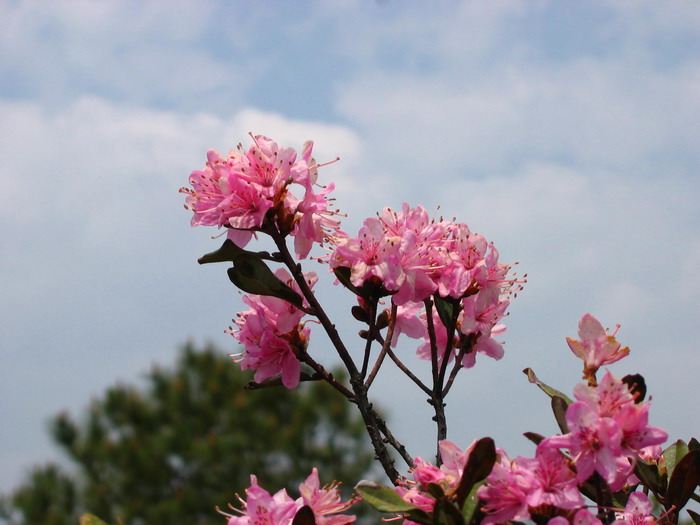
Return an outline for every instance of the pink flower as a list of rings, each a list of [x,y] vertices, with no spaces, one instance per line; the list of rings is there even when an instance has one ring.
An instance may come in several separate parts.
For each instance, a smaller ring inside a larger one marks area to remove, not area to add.
[[[307,505],[313,510],[317,525],[345,525],[354,522],[357,517],[347,515],[337,514],[346,510],[355,503],[354,501],[342,502],[337,483],[328,485],[321,488],[317,470],[314,466],[311,473],[303,483],[298,487],[301,495],[300,501],[303,505]]]
[[[632,472],[641,449],[663,443],[667,438],[667,433],[662,429],[648,426],[649,402],[636,403],[626,384],[608,372],[598,386],[592,387],[585,384],[578,384],[574,392],[578,401],[567,407],[566,418],[571,433],[561,436],[556,436],[543,441],[541,446],[561,447],[570,449],[577,471],[577,480],[581,483],[597,471],[614,491],[621,489]]]
[[[447,440],[441,440],[438,445],[443,464],[437,467],[419,457],[414,458],[414,467],[412,471],[413,481],[405,480],[401,486],[397,487],[396,491],[406,501],[428,512],[432,511],[435,501],[434,497],[428,492],[428,484],[440,484],[445,492],[456,489],[460,481],[469,456],[475,445],[475,441],[463,451],[453,443]]]
[[[533,472],[534,476],[534,482],[527,498],[528,505],[533,508],[542,505],[551,505],[561,509],[575,509],[584,506],[584,501],[578,489],[574,473],[570,468],[566,459],[560,451],[546,446],[538,446],[536,454],[536,464]]]
[[[592,513],[588,509],[582,508],[576,512],[571,522],[566,518],[562,516],[558,516],[548,521],[548,525],[567,525],[570,523],[573,525],[602,525],[602,522]]]
[[[394,332],[391,345],[396,346],[400,334],[402,333],[411,338],[418,339],[422,337],[427,329],[424,321],[417,314],[422,310],[423,306],[421,303],[416,303],[408,302],[401,306],[398,306],[397,311]]]
[[[269,231],[271,227],[283,235],[295,236],[295,249],[300,259],[306,258],[314,242],[322,243],[331,233],[339,231],[339,221],[333,217],[339,212],[329,209],[327,195],[333,188],[332,183],[316,194],[313,189],[317,176],[318,165],[311,157],[313,142],[307,142],[304,146],[301,160],[296,160],[297,154],[293,148],[283,148],[269,138],[260,135],[253,137],[254,144],[245,152],[241,144],[236,151],[231,151],[226,158],[210,149],[205,169],[193,171],[189,179],[191,188],[181,188],[180,192],[188,194],[185,207],[193,211],[192,226],[205,225],[229,228],[228,238],[241,247],[245,246],[252,236],[252,231]],[[290,185],[304,186],[304,198],[300,200],[292,195]]]
[[[280,490],[273,496],[257,484],[257,478],[251,474],[251,486],[246,491],[247,500],[240,500],[243,506],[239,516],[223,513],[229,518],[228,525],[290,525],[296,513],[301,506],[298,502],[289,497],[284,489]]]
[[[623,525],[627,524],[636,525],[653,525],[657,522],[652,513],[652,504],[646,495],[641,492],[633,492],[629,497],[627,504],[624,511],[616,513],[616,519],[612,525]]]
[[[256,186],[243,179],[237,174],[238,166],[245,161],[245,156],[232,151],[226,159],[213,150],[208,152],[208,160],[205,170],[194,170],[189,179],[192,189],[183,188],[179,191],[187,194],[186,207],[194,212],[192,219],[192,226],[206,225],[248,230],[261,227],[267,212],[274,203],[260,192]],[[234,235],[232,240],[241,242],[241,238]]]
[[[397,286],[397,281],[401,273],[400,267],[397,263],[398,239],[394,238],[387,238],[379,220],[375,218],[369,218],[364,221],[363,226],[360,230],[358,238],[347,238],[340,240],[331,258],[330,267],[350,266],[351,270],[350,279],[353,285],[360,286],[368,279],[374,276],[380,279],[388,290],[395,290]]]
[[[327,187],[316,193],[311,189],[306,190],[303,200],[297,203],[295,207],[296,219],[296,225],[291,234],[295,239],[295,251],[298,259],[303,259],[307,257],[314,242],[321,244],[325,241],[333,239],[333,234],[340,232],[340,221],[334,217],[339,211],[329,209],[326,195],[334,189],[334,184],[330,183]]]
[[[288,388],[293,388],[299,384],[301,364],[297,356],[299,351],[306,349],[311,329],[299,323],[304,315],[304,312],[285,300],[276,297],[251,294],[243,297],[243,301],[252,309],[239,313],[235,322],[238,329],[230,332],[244,347],[243,355],[233,357],[243,368],[255,370],[254,380],[258,383],[281,374],[282,383]],[[274,274],[298,293],[300,289],[285,269],[278,269]],[[304,277],[311,288],[318,280],[315,272],[305,272]]]
[[[580,340],[575,340],[567,337],[567,342],[573,353],[584,361],[584,379],[588,380],[590,384],[595,384],[595,374],[600,367],[617,361],[629,354],[629,347],[622,348],[615,338],[615,334],[609,335],[597,319],[590,314],[584,314],[579,321],[579,334]]]
[[[477,496],[486,503],[483,508],[487,515],[482,523],[488,525],[529,519],[530,515],[528,508],[528,496],[536,483],[533,473],[536,464],[535,460],[519,457],[514,460],[510,460],[503,450],[499,450],[499,459],[488,477],[486,483],[478,489]]]
[[[621,450],[621,431],[612,419],[599,417],[597,413],[584,403],[578,402],[570,405],[565,416],[571,433],[561,436],[554,436],[542,442],[545,446],[570,449],[577,469],[577,482],[585,482],[596,470],[613,489],[618,490],[629,472],[619,473],[617,460]]]
[[[239,313],[236,322],[238,330],[231,333],[245,346],[242,356],[234,357],[234,361],[240,363],[242,369],[250,369],[255,370],[254,380],[258,383],[275,376],[281,375],[283,384],[288,388],[294,388],[299,383],[301,367],[300,363],[289,340],[281,337],[276,333],[273,324],[266,315],[262,308],[257,308],[254,303],[249,303],[254,309]],[[308,327],[301,332],[308,339]]]

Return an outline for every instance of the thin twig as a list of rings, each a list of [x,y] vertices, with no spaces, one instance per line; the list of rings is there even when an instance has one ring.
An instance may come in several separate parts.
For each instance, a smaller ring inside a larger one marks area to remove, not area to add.
[[[348,389],[334,378],[332,374],[325,369],[322,365],[316,362],[308,353],[304,352],[299,356],[301,361],[309,365],[315,371],[315,375],[317,375],[328,383],[346,397],[349,401],[354,402],[355,400],[355,395]]]
[[[395,439],[393,435],[386,425],[385,421],[381,417],[377,416],[377,421],[379,425],[380,431],[384,434],[387,441],[399,454],[406,463],[409,468],[414,467],[413,459],[406,449],[406,447]]]
[[[377,458],[392,483],[398,483],[399,474],[394,465],[395,461],[389,454],[386,444],[379,430],[378,417],[367,397],[367,390],[363,383],[363,379],[347,349],[341,339],[335,326],[330,320],[310,288],[303,275],[301,265],[295,262],[290,253],[285,241],[285,236],[278,232],[273,232],[271,235],[280,253],[282,260],[290,271],[301,292],[315,312],[315,315],[323,327],[343,362],[350,375],[350,382],[354,395],[354,402],[360,411]]]
[[[466,336],[466,341],[461,346],[459,353],[456,357],[455,363],[443,391],[443,398],[445,397],[451,388],[458,372],[463,368],[462,361],[465,355],[473,351],[477,338],[474,333]]]
[[[397,305],[392,302],[391,313],[391,317],[390,317],[386,340],[382,342],[382,347],[377,359],[369,376],[365,382],[365,387],[369,389],[375,378],[382,364],[391,344],[393,337],[397,318]],[[378,338],[374,339],[380,340],[381,336],[377,333]]]
[[[375,339],[374,336],[376,329],[376,309],[377,303],[373,299],[370,303],[369,314],[369,320],[366,344],[365,346],[361,374],[362,379],[366,378],[372,344]]]
[[[426,318],[429,337],[430,344],[431,362],[432,368],[433,384],[437,385],[439,376],[438,369],[438,354],[435,330],[432,314],[432,300],[426,299],[424,302],[426,313]]]

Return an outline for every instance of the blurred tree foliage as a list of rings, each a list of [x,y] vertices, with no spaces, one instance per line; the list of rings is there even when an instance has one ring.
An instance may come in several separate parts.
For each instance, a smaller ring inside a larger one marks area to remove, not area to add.
[[[146,376],[146,387],[118,386],[108,389],[101,398],[94,400],[86,414],[77,422],[64,412],[52,420],[51,434],[75,466],[70,475],[54,464],[36,467],[23,485],[2,499],[0,515],[9,524],[77,525],[80,514],[90,512],[113,524],[119,518],[127,525],[150,524],[220,524],[226,521],[214,512],[215,504],[223,508],[250,484],[249,474],[255,472],[261,485],[273,492],[285,486],[296,498],[298,485],[317,465],[323,483],[338,480],[351,486],[369,472],[373,460],[362,422],[348,402],[322,382],[306,383],[292,392],[280,386],[249,391],[243,389],[250,379],[221,352],[211,347],[199,351],[190,345],[184,347],[174,370],[156,368]]]

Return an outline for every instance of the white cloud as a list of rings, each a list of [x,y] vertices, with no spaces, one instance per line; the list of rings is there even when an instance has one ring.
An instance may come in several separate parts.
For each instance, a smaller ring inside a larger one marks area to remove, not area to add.
[[[216,230],[201,228],[192,233],[178,188],[187,184],[189,171],[203,167],[209,147],[226,151],[241,141],[248,143],[247,131],[265,131],[285,144],[300,148],[305,140],[316,136],[323,161],[341,153],[347,160],[327,168],[329,176],[349,177],[348,170],[361,148],[361,140],[347,127],[291,119],[249,108],[227,118],[206,114],[186,114],[125,106],[87,96],[64,108],[48,110],[36,103],[1,101],[0,142],[2,192],[0,196],[0,236],[3,240],[0,264],[3,286],[1,317],[5,320],[1,398],[17,400],[18,405],[7,411],[9,431],[2,434],[2,489],[19,480],[19,468],[48,454],[43,420],[67,406],[80,407],[106,385],[120,378],[133,378],[150,360],[169,360],[177,345],[192,335],[233,347],[233,341],[222,333],[239,306],[238,298],[221,269],[196,266],[196,258],[216,248],[220,242],[209,238]]]
[[[191,232],[177,187],[185,184],[189,170],[202,167],[208,147],[225,151],[257,132],[296,147],[313,138],[319,163],[342,157],[320,175],[337,182],[338,205],[351,215],[348,232],[383,205],[399,206],[403,199],[463,220],[495,242],[506,262],[518,258],[531,280],[511,308],[505,360],[495,364],[483,358],[447,401],[454,418],[451,437],[464,447],[463,436],[510,435],[514,429],[545,432],[546,402],[519,371],[532,365],[543,378],[565,389],[580,377],[562,338],[575,334],[578,315],[591,310],[605,325],[623,324],[620,340],[633,348],[633,355],[614,369],[624,375],[627,365],[649,375],[655,397],[654,424],[668,425],[674,436],[697,435],[697,407],[673,404],[700,396],[695,348],[700,255],[697,206],[700,134],[700,57],[697,46],[699,9],[687,3],[603,2],[580,7],[576,35],[553,34],[563,15],[555,2],[459,2],[437,7],[416,3],[321,2],[300,25],[263,7],[240,13],[233,25],[219,2],[173,7],[169,3],[103,2],[87,6],[70,2],[0,4],[2,53],[3,89],[11,95],[0,102],[0,159],[1,270],[7,326],[3,348],[3,399],[27,400],[23,410],[11,410],[2,464],[7,456],[30,458],[44,430],[38,420],[69,404],[76,407],[116,377],[131,378],[148,360],[169,358],[175,345],[189,335],[230,343],[221,332],[235,312],[236,297],[220,268],[196,267],[196,257],[218,245],[203,227]],[[241,96],[267,72],[283,93],[301,64],[309,101],[334,96],[336,113],[303,120],[250,107]],[[421,393],[404,394],[389,373],[382,397],[405,434],[415,434],[415,406],[424,404]],[[309,75],[316,63],[329,63],[343,74]],[[298,34],[311,41],[308,56],[296,56]],[[16,481],[18,462],[1,483]],[[274,33],[286,43],[253,37]],[[430,444],[432,428],[415,438]],[[188,112],[165,111],[172,105]]]

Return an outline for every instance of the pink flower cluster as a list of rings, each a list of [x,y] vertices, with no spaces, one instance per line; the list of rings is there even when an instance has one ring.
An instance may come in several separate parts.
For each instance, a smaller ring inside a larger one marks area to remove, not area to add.
[[[566,411],[566,419],[570,432],[564,435],[552,437],[542,442],[540,446],[552,447],[556,449],[567,449],[577,472],[576,478],[578,482],[585,482],[595,471],[605,480],[613,491],[620,490],[631,476],[640,454],[644,453],[643,449],[659,445],[667,440],[668,434],[663,429],[649,426],[648,421],[649,402],[641,401],[630,390],[627,384],[607,371],[599,385],[592,387],[583,383],[576,386],[574,393],[577,401],[571,404]]]
[[[554,507],[566,511],[583,508],[584,502],[575,480],[575,475],[570,468],[567,459],[557,450],[541,445],[537,449],[535,458],[518,457],[511,461],[503,450],[499,450],[499,458],[485,484],[477,492],[477,496],[486,503],[483,510],[488,514],[483,524],[501,523],[513,520],[523,520],[531,518],[530,512],[536,512],[541,509]]]
[[[485,482],[477,491],[478,498],[483,501],[482,511],[487,515],[482,522],[486,525],[532,519],[533,515],[548,517],[552,525],[601,525],[600,520],[587,507],[579,488],[597,472],[613,492],[634,488],[640,482],[633,472],[638,459],[657,463],[662,453],[660,445],[668,438],[666,431],[648,424],[649,402],[643,401],[638,393],[624,381],[607,372],[600,382],[578,384],[574,390],[575,401],[567,407],[566,418],[570,433],[545,439],[539,443],[534,458],[518,457],[511,460],[502,449],[498,449],[498,459]],[[397,490],[404,500],[430,513],[436,501],[427,488],[430,483],[441,485],[447,494],[457,487],[473,446],[462,452],[450,442],[444,441],[439,444],[444,464],[438,468],[416,457],[412,481],[405,481]],[[568,340],[577,355],[584,360],[595,378],[596,365],[616,361],[628,354],[628,349],[620,350],[620,345],[603,330],[599,322],[589,313],[580,318],[580,341]],[[655,524],[649,499],[642,492],[633,492],[624,511],[618,513],[616,525],[628,522],[650,525]]]
[[[234,509],[239,515],[223,513],[228,518],[228,525],[291,525],[297,512],[305,506],[309,507],[313,513],[316,525],[346,525],[355,522],[355,516],[340,514],[354,504],[354,500],[342,502],[337,482],[332,484],[321,487],[317,469],[313,468],[312,472],[299,487],[300,497],[296,499],[291,498],[284,488],[273,495],[258,485],[256,476],[251,475],[251,485],[246,491],[246,500],[239,498],[243,509]]]
[[[330,258],[330,268],[350,267],[350,282],[358,288],[368,281],[380,283],[392,296],[392,302],[400,307],[395,334],[404,333],[410,337],[423,338],[427,343],[417,350],[420,357],[430,359],[430,347],[426,314],[419,314],[423,307],[423,301],[436,294],[458,304],[461,310],[457,322],[459,333],[464,337],[472,335],[476,340],[475,352],[469,352],[464,356],[462,365],[466,367],[474,366],[476,352],[481,352],[497,359],[503,355],[501,344],[492,337],[505,331],[505,327],[499,323],[509,304],[509,296],[520,289],[519,282],[508,276],[511,266],[498,262],[498,250],[481,235],[471,232],[466,224],[442,219],[433,221],[422,206],[414,208],[405,203],[399,213],[387,207],[375,218],[366,219],[356,238],[341,234],[336,237],[335,246]],[[433,321],[442,360],[448,346],[448,336],[445,326],[434,310]],[[460,335],[449,346],[452,350],[459,349]]]
[[[431,512],[435,503],[435,498],[428,492],[428,484],[438,484],[446,493],[457,488],[470,454],[476,442],[472,443],[466,450],[462,451],[453,443],[447,440],[441,440],[438,445],[443,462],[439,468],[419,457],[414,458],[414,466],[412,470],[413,480],[401,480],[401,485],[396,488],[397,493],[406,501],[423,510]]]
[[[242,369],[250,369],[255,370],[254,380],[259,383],[274,376],[281,375],[282,383],[288,388],[296,388],[300,379],[301,364],[297,356],[300,351],[305,351],[311,330],[301,322],[304,312],[287,301],[276,297],[255,295],[244,295],[243,300],[251,309],[238,313],[235,322],[237,329],[230,328],[230,332],[244,347],[243,354],[232,356],[236,362],[240,363]],[[274,273],[278,278],[296,291],[300,289],[285,269],[280,268]],[[318,280],[316,272],[307,272],[303,275],[311,288]]]
[[[274,231],[295,237],[295,248],[298,259],[306,258],[314,242],[324,243],[329,233],[339,228],[339,222],[334,217],[338,210],[329,209],[327,195],[334,187],[333,183],[318,192],[314,191],[318,166],[311,156],[313,145],[310,141],[305,143],[300,161],[294,148],[282,148],[269,138],[259,135],[254,137],[254,144],[245,152],[240,144],[237,150],[231,150],[226,158],[213,150],[208,151],[206,165],[203,170],[194,170],[188,179],[192,188],[181,188],[180,192],[188,194],[185,207],[193,212],[192,225],[208,225],[228,228],[228,238],[242,248],[247,244],[255,231]],[[290,192],[290,185],[301,186],[305,192],[300,200]]]

